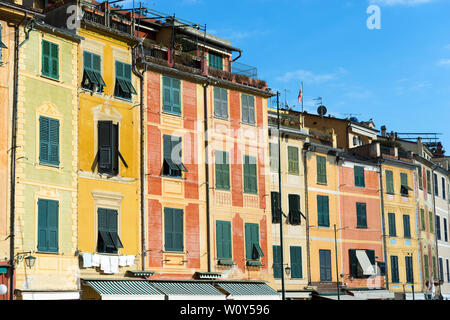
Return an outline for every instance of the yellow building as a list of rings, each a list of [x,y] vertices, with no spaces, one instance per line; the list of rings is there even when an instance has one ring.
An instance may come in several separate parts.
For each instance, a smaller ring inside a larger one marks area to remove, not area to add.
[[[337,239],[341,238],[340,234],[339,193],[339,180],[337,159],[336,154],[342,150],[336,148],[336,137],[332,129],[325,132],[321,132],[310,129],[310,135],[319,139],[319,144],[313,140],[305,144],[303,154],[307,170],[305,171],[307,191],[306,203],[307,207],[307,237],[309,246],[307,258],[308,280],[310,284],[319,294],[328,295],[336,295],[337,285],[336,266],[342,271],[340,264],[341,258],[341,241],[335,241],[335,227]],[[342,282],[340,276],[338,281]]]
[[[280,157],[278,157],[278,141],[277,112],[269,109],[269,142],[271,190],[270,194],[272,218],[272,239],[274,287],[280,292],[284,289],[286,299],[308,299],[312,295],[308,289],[307,254],[305,208],[305,171],[302,153],[305,142],[309,140],[308,131],[302,127],[302,116],[299,112],[280,110],[280,130],[281,136]],[[281,203],[282,215],[279,214],[278,207],[279,186],[278,167],[279,163],[281,167]],[[281,262],[280,222],[282,218],[283,258]]]
[[[117,278],[124,277],[129,270],[141,270],[140,189],[139,149],[140,145],[139,96],[138,92],[139,82],[133,72],[132,47],[137,44],[134,38],[124,31],[130,25],[117,23],[109,28],[92,22],[95,16],[101,20],[102,16],[90,7],[84,5],[82,9],[85,14],[77,33],[84,38],[79,48],[79,135],[78,144],[79,150],[78,191],[78,247],[81,264],[80,276],[83,290],[82,299],[94,299],[93,292],[89,287],[89,279],[103,276]]]

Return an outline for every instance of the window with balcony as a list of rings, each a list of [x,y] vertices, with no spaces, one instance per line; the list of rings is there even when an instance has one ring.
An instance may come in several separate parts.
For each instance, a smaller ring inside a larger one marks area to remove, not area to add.
[[[209,67],[212,67],[221,70],[223,70],[223,57],[220,55],[213,53],[210,52],[208,55],[208,63]]]

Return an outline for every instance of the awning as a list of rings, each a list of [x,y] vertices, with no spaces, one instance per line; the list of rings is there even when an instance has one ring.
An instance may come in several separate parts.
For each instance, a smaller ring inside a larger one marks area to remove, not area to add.
[[[356,250],[356,256],[358,260],[363,271],[363,274],[366,275],[376,275],[376,273],[375,269],[371,263],[369,259],[365,250]]]
[[[414,300],[425,300],[425,294],[421,292],[418,292],[414,293]],[[409,293],[405,293],[405,300],[413,300],[413,296],[412,292],[407,292]]]
[[[299,291],[297,292],[285,292],[285,297],[291,299],[311,299],[311,292]]]
[[[374,289],[370,290],[357,290],[359,291],[353,290],[355,291],[347,290],[352,294],[341,293],[340,298],[340,300],[361,300],[384,299],[394,299],[394,293],[387,290],[381,290]],[[338,300],[338,298],[337,293],[336,295],[332,295],[326,296],[324,297],[334,300]]]
[[[93,289],[100,295],[102,300],[165,300],[165,295],[160,292],[156,289],[146,280],[84,280],[83,283],[89,286]]]
[[[80,299],[80,295],[78,291],[64,291],[60,292],[56,291],[25,291],[27,292],[21,291],[21,294],[22,300],[78,300]]]
[[[168,300],[225,300],[226,296],[217,289],[210,283],[194,282],[185,282],[159,281],[155,282],[151,281],[153,282],[148,282],[153,286],[162,292],[167,296]]]
[[[227,298],[235,300],[281,300],[281,295],[277,291],[273,289],[265,283],[250,283],[234,282],[226,283],[222,282],[218,282],[215,284],[228,293],[228,297]]]

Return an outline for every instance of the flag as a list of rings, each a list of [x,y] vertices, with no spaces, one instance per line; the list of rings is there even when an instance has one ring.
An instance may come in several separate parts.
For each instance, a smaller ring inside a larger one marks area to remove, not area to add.
[[[301,103],[303,99],[303,83],[301,83],[301,87],[298,95],[298,102]]]

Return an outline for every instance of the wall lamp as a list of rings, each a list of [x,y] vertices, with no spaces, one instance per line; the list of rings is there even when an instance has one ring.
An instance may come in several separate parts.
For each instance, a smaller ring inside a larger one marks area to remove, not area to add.
[[[25,260],[25,265],[29,268],[33,268],[34,265],[37,258],[31,255],[32,252],[25,252],[21,253],[17,253],[16,256],[16,262],[18,265],[21,261]]]

